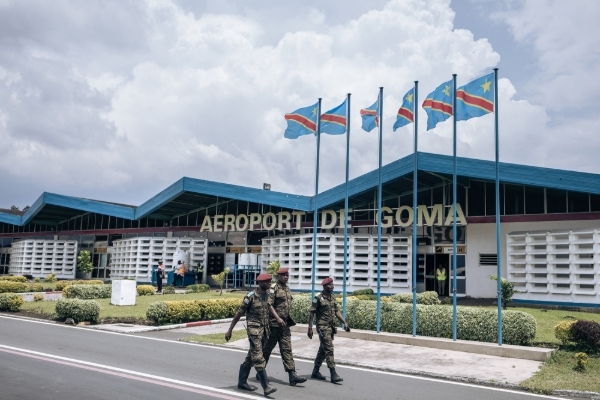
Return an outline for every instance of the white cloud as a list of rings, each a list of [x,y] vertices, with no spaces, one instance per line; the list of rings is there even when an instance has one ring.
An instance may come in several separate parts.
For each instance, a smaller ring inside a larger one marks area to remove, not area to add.
[[[7,32],[15,38],[10,59],[0,47],[0,82],[13,75],[9,92],[0,92],[0,154],[0,172],[22,183],[13,191],[0,193],[0,203],[32,203],[31,188],[138,205],[182,176],[188,176],[255,187],[270,181],[274,190],[311,194],[314,186],[315,140],[310,136],[291,141],[283,138],[285,113],[313,103],[322,95],[324,111],[340,103],[348,92],[352,92],[352,177],[377,167],[377,133],[360,131],[359,109],[374,103],[379,85],[384,87],[384,164],[412,153],[412,129],[391,130],[400,101],[415,79],[420,80],[420,101],[436,86],[458,72],[460,85],[489,71],[501,59],[486,39],[475,40],[468,30],[453,30],[454,13],[448,0],[392,0],[382,8],[330,25],[328,13],[316,7],[294,14],[290,26],[305,26],[309,29],[293,29],[270,41],[274,31],[255,13],[217,13],[196,15],[167,0],[150,0],[136,7],[121,8],[113,20],[99,5],[73,10],[73,4],[61,4],[48,16],[36,12],[37,25],[52,30],[48,38],[32,27],[27,31],[19,27]],[[507,78],[500,81],[502,152],[504,161],[560,166],[554,158],[556,131],[546,127],[549,119],[544,107],[515,99],[515,89]],[[493,159],[493,130],[492,115],[459,124],[459,155]],[[322,190],[344,181],[345,137],[322,136]],[[434,131],[425,132],[425,114],[421,111],[421,151],[451,153],[451,122],[444,123]],[[25,19],[23,5],[16,3],[5,7],[7,18]],[[73,12],[91,25],[87,32],[73,22]],[[278,15],[271,9],[268,17],[277,19],[277,30],[290,14]],[[593,164],[580,161],[567,168],[588,168]],[[113,39],[129,35],[123,44]],[[14,93],[20,103],[9,100]],[[33,53],[53,56],[32,57]]]

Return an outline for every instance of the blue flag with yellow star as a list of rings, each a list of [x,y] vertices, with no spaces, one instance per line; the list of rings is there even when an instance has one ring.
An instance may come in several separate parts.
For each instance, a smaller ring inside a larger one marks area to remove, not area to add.
[[[346,118],[347,120],[346,111],[346,99],[340,105],[332,109],[321,115],[321,127],[320,132],[323,133],[335,135],[340,134],[344,134],[346,131]]]
[[[285,118],[287,122],[287,128],[284,133],[284,137],[290,139],[297,139],[299,136],[316,133],[318,103],[307,107],[301,108],[285,115]]]
[[[399,128],[404,126],[410,123],[414,122],[414,106],[413,102],[414,94],[414,87],[406,93],[402,104],[398,111],[397,119],[393,126],[393,131],[395,131]]]
[[[494,74],[492,73],[471,82],[457,89],[457,100],[455,117],[458,122],[485,115],[494,111]]]
[[[360,114],[362,119],[362,129],[368,132],[377,127],[379,122],[378,117],[379,112],[378,103],[378,99],[373,105],[367,108],[360,110]]]
[[[451,79],[439,86],[425,98],[422,106],[425,110],[428,116],[427,125],[427,130],[435,128],[438,123],[444,121],[453,115],[452,99],[453,93],[453,83]]]

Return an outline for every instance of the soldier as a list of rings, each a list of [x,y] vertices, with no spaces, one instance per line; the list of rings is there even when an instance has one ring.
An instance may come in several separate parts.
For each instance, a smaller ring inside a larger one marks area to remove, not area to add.
[[[327,278],[322,281],[323,291],[314,298],[311,306],[307,334],[311,340],[313,336],[313,332],[312,328],[313,320],[316,313],[316,329],[319,336],[320,344],[318,353],[314,363],[313,371],[311,377],[315,379],[322,380],[326,379],[319,371],[321,364],[325,359],[330,370],[330,379],[332,383],[337,383],[344,380],[335,372],[334,349],[333,342],[334,336],[337,331],[335,321],[335,317],[342,323],[345,331],[350,333],[350,328],[340,313],[336,302],[336,298],[333,292],[334,287],[332,278]]]
[[[292,298],[291,292],[287,284],[289,277],[289,273],[287,268],[281,268],[277,270],[277,282],[271,285],[271,289],[273,292],[273,307],[278,315],[287,325],[281,328],[276,319],[272,317],[270,319],[270,326],[271,332],[266,344],[263,349],[263,353],[266,363],[268,363],[270,355],[277,343],[279,343],[279,348],[285,371],[288,372],[290,386],[294,386],[299,383],[304,383],[307,378],[298,377],[295,370],[295,365],[292,353],[291,333],[289,327],[296,324],[291,317],[290,313]]]
[[[238,381],[238,389],[253,391],[257,388],[248,386],[247,379],[253,365],[256,370],[265,396],[278,390],[269,386],[268,378],[265,370],[266,364],[263,354],[263,344],[269,336],[269,315],[271,315],[281,327],[285,327],[285,323],[276,313],[272,305],[272,292],[269,287],[272,279],[271,275],[262,273],[257,277],[258,287],[256,291],[252,291],[247,294],[232,321],[229,329],[225,335],[226,342],[230,340],[233,329],[241,317],[246,313],[247,330],[250,348],[244,362],[240,366]]]

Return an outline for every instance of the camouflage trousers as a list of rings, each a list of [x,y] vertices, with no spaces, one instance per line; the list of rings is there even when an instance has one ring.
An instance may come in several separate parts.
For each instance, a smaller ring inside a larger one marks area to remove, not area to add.
[[[295,365],[292,353],[291,333],[289,327],[284,328],[278,327],[271,327],[270,335],[263,348],[263,354],[267,364],[268,363],[271,353],[278,342],[281,356],[285,371],[287,372],[291,371],[295,371]]]
[[[254,367],[258,371],[264,370],[266,367],[266,363],[265,359],[263,355],[263,346],[266,342],[266,338],[260,329],[260,334],[256,334],[251,329],[249,337],[250,344],[250,348],[244,361],[242,365],[249,367]]]
[[[333,337],[334,337],[333,330],[330,326],[326,327],[318,327],[317,331],[319,334],[320,345],[315,361],[315,367],[319,369],[325,359],[328,368],[335,368],[334,354]]]

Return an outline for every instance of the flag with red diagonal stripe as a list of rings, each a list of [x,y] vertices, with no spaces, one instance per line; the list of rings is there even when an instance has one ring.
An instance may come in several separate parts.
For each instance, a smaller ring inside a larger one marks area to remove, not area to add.
[[[494,111],[494,75],[493,73],[477,79],[457,89],[456,120],[461,121],[485,115]]]
[[[284,137],[290,139],[297,139],[299,136],[316,133],[318,103],[310,106],[299,109],[291,113],[284,115],[288,125],[284,133]]]
[[[321,133],[324,133],[333,135],[344,134],[346,131],[346,123],[347,119],[346,110],[346,99],[340,105],[332,109],[321,115]]]
[[[414,122],[414,87],[408,91],[403,98],[403,102],[401,106],[398,111],[396,123],[393,126],[393,130],[395,131],[399,128],[404,126],[410,123]]]
[[[451,80],[442,84],[427,96],[422,106],[425,110],[428,116],[427,125],[427,130],[433,129],[440,122],[444,121],[453,115],[452,99],[453,93],[453,81]]]
[[[379,126],[379,119],[378,115],[379,111],[379,106],[378,108],[379,101],[377,100],[374,104],[367,108],[360,110],[360,114],[362,119],[362,129],[369,132],[376,127]]]

